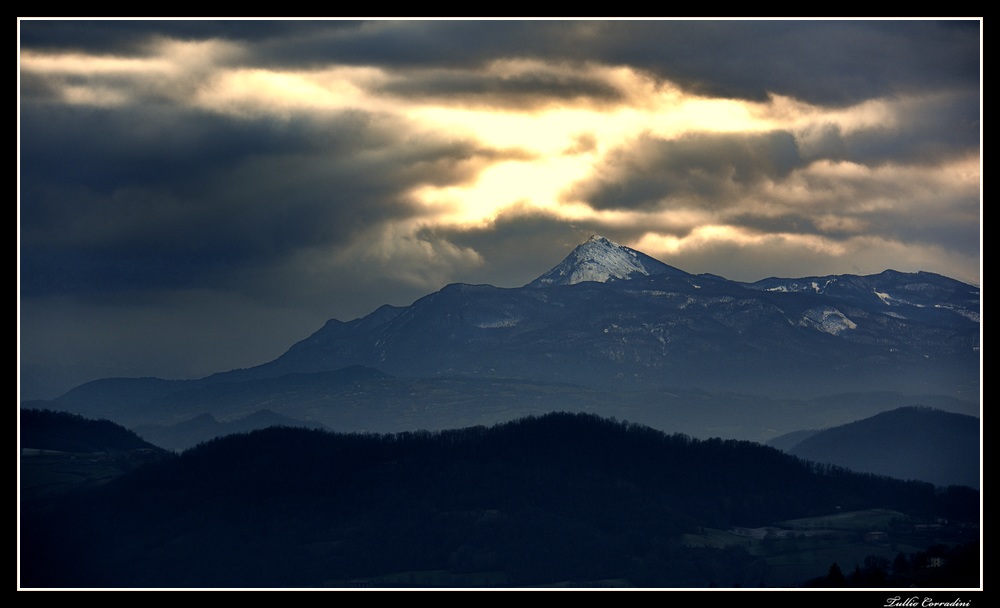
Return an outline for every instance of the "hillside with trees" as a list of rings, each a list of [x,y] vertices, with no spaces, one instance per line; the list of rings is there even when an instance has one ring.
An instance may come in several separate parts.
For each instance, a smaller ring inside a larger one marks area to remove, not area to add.
[[[340,434],[304,429],[274,428],[212,440],[167,461],[125,475],[103,486],[66,496],[22,515],[22,577],[27,587],[153,587],[554,586],[746,587],[774,585],[767,562],[749,537],[727,546],[693,546],[684,536],[856,509],[891,508],[915,520],[978,519],[977,491],[937,491],[931,484],[900,481],[812,464],[755,443],[729,440],[699,440],[584,414],[553,414],[488,427],[384,435]]]

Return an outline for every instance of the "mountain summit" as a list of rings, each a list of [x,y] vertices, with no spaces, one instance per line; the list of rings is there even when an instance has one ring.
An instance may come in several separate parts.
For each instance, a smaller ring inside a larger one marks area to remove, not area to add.
[[[617,279],[627,279],[637,275],[659,275],[666,274],[685,275],[686,273],[663,263],[645,254],[614,242],[602,236],[592,235],[588,240],[575,248],[562,262],[527,285],[527,287],[548,287],[558,285],[571,285],[583,282],[606,282]]]

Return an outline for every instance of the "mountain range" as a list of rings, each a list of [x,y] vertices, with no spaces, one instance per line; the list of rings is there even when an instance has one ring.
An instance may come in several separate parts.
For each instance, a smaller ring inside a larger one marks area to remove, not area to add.
[[[593,236],[550,270],[518,289],[453,283],[404,307],[384,305],[365,317],[345,322],[333,319],[272,362],[192,380],[103,379],[80,386],[43,406],[114,420],[133,427],[143,424],[174,425],[207,413],[226,422],[263,410],[345,431],[439,429],[489,423],[557,410],[585,411],[637,421],[670,431],[763,440],[794,430],[841,424],[896,407],[919,404],[978,416],[979,406],[980,295],[977,287],[931,273],[884,272],[869,276],[841,275],[739,282],[708,274],[693,275],[600,236]]]
[[[270,363],[228,374],[228,378],[250,379],[363,365],[394,375],[421,377],[447,375],[553,380],[594,387],[648,386],[695,387],[803,396],[842,391],[845,385],[868,390],[905,390],[969,395],[978,390],[978,289],[936,274],[887,272],[870,276],[847,275],[739,283],[710,275],[692,275],[601,237],[593,237],[575,249],[563,262],[522,288],[504,289],[486,285],[452,284],[405,307],[382,307],[366,317],[346,323],[333,320]]]

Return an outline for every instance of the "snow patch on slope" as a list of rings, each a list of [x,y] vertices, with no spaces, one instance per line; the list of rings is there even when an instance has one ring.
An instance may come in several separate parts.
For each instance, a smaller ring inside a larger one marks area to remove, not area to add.
[[[807,292],[811,291],[820,294],[824,294],[831,283],[835,283],[837,278],[829,278],[821,286],[817,281],[811,280],[807,282],[803,280],[793,280],[783,279],[785,283],[766,288],[763,291],[788,293]]]
[[[951,305],[941,304],[935,304],[934,308],[949,310],[978,323],[980,322],[980,315],[978,311],[969,310]]]
[[[475,323],[477,327],[485,329],[493,328],[516,327],[522,319],[519,318],[508,317],[504,318],[482,321]]]
[[[836,336],[847,330],[853,330],[857,328],[857,325],[838,310],[830,307],[819,307],[805,311],[800,325],[813,327],[818,330]]]
[[[874,294],[882,300],[882,302],[889,306],[898,306],[903,305],[912,306],[918,308],[926,308],[925,304],[914,302],[893,296],[887,293],[873,290]],[[936,307],[940,307],[937,304]]]
[[[873,290],[874,294],[878,297],[887,305],[892,305],[891,302],[893,298],[887,293],[879,292],[877,290]]]

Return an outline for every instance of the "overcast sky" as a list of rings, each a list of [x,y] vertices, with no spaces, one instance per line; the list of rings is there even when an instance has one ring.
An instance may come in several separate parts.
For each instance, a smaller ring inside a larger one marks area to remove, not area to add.
[[[981,21],[65,21],[21,20],[20,25],[19,328],[24,397],[53,397],[75,383],[104,375],[194,377],[269,361],[332,318],[355,319],[386,303],[403,306],[454,281],[520,287],[556,264],[575,246],[596,232],[687,271],[749,281],[770,277],[925,270],[981,284]]]

